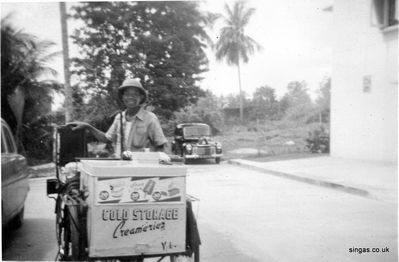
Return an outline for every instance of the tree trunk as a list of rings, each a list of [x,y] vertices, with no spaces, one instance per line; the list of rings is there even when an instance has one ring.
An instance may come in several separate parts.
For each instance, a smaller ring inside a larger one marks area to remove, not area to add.
[[[65,2],[60,2],[60,12],[62,32],[63,59],[64,61],[64,70],[65,92],[65,121],[69,123],[72,119],[72,92],[70,84],[69,58],[68,35],[67,25],[66,6]]]
[[[10,107],[17,121],[17,125],[15,135],[18,152],[20,152],[25,156],[26,156],[26,152],[22,142],[22,131],[23,119],[25,103],[25,96],[26,96],[25,92],[21,86],[17,86],[12,94],[7,97],[7,100]]]
[[[240,122],[242,125],[243,121],[243,104],[242,93],[241,84],[240,67],[240,63],[238,59],[237,66],[238,73],[239,89],[239,95],[240,111]]]

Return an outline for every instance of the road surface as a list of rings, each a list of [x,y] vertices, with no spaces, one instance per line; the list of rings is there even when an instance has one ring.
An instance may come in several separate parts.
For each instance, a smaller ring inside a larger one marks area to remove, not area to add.
[[[187,192],[201,200],[194,203],[194,211],[198,216],[198,222],[202,241],[201,252],[201,261],[205,262],[310,261],[397,261],[397,213],[396,204],[373,200],[329,189],[301,183],[230,165],[224,162],[218,165],[205,161],[188,165]],[[54,260],[57,252],[54,229],[53,200],[45,197],[45,179],[31,180],[31,190],[26,204],[25,223],[21,228],[3,239],[6,243],[3,252],[3,260]],[[380,252],[372,252],[378,248]]]

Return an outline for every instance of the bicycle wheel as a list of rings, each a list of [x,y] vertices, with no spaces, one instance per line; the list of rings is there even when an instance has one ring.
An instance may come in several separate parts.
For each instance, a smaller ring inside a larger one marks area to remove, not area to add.
[[[70,235],[71,245],[71,259],[74,261],[86,261],[88,260],[85,249],[86,243],[84,239],[85,235],[85,231],[82,215],[80,211],[78,206],[68,206],[69,220]]]
[[[56,220],[56,234],[58,247],[58,251],[57,260],[60,261],[66,261],[71,259],[69,259],[70,245],[70,234],[69,223],[68,218],[66,212],[68,212],[64,208],[62,204],[64,202],[60,201],[57,203]]]
[[[56,200],[56,221],[55,219],[56,227],[56,234],[57,244],[60,246],[62,243],[62,229],[64,222],[64,213],[62,201],[60,197],[59,196]]]

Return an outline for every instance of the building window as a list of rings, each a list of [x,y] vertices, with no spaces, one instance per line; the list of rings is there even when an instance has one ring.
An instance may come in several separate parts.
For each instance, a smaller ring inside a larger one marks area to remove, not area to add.
[[[371,91],[371,75],[366,75],[364,76],[363,77],[363,92],[366,93],[370,93]]]
[[[398,4],[398,0],[373,0],[372,3],[372,17],[371,15],[372,22],[371,20],[372,25],[377,26],[381,28],[384,28],[396,25],[398,24],[399,16]]]

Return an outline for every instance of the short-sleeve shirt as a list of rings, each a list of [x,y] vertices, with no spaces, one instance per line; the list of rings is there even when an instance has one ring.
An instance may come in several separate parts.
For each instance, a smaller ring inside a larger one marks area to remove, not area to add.
[[[124,150],[135,151],[140,151],[146,148],[154,148],[162,145],[168,142],[164,135],[159,121],[155,114],[141,108],[131,121],[126,121],[126,111],[122,111],[122,120],[124,144]],[[117,114],[111,126],[105,134],[106,138],[112,142],[115,150],[115,156],[120,156],[121,148],[121,134],[120,130],[121,120],[121,114]]]

